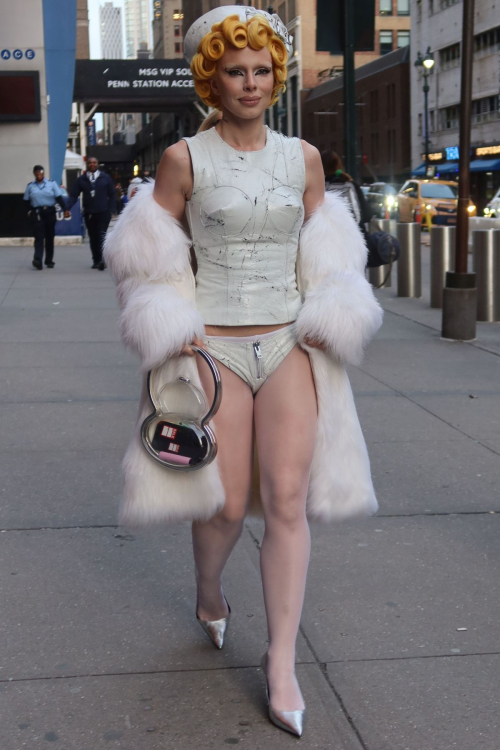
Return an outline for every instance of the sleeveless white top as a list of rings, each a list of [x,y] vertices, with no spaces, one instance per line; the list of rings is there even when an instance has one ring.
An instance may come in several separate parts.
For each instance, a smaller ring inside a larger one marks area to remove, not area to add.
[[[266,146],[260,151],[238,151],[227,144],[213,128],[190,138],[185,138],[191,155],[194,177],[193,192],[186,211],[198,267],[196,279],[196,304],[206,324],[225,325],[279,324],[294,321],[301,306],[301,298],[297,287],[295,271],[299,234],[304,218],[303,197],[305,186],[305,163],[300,139],[283,136],[267,128]]]

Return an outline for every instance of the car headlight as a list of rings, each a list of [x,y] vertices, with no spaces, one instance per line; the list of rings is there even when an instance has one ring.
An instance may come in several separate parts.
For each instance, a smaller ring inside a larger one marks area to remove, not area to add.
[[[430,211],[431,209],[432,211],[433,206],[430,204],[429,204],[425,206],[426,210]]]
[[[469,205],[467,208],[468,212],[472,213],[476,210],[476,206],[474,205]]]
[[[484,215],[487,216],[491,213],[489,212],[491,212],[489,207],[485,207],[487,208],[484,208]]]
[[[393,196],[388,196],[386,199],[386,203],[388,208],[390,208],[394,206],[395,204],[395,200]]]

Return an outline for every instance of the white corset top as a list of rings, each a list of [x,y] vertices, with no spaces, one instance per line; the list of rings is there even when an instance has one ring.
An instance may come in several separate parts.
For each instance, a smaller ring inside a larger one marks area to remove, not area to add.
[[[266,146],[260,151],[238,151],[227,144],[214,128],[186,140],[192,160],[194,179],[192,196],[187,205],[187,215],[198,266],[196,281],[196,304],[207,325],[237,325],[278,324],[294,321],[302,304],[297,287],[295,271],[299,234],[304,218],[303,197],[305,185],[305,168],[302,147],[299,139],[285,137],[267,128]]]

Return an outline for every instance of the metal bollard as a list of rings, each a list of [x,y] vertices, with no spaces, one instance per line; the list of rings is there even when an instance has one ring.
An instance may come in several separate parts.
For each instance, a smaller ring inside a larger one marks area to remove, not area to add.
[[[443,289],[445,285],[446,275],[447,271],[453,270],[454,262],[454,251],[456,239],[456,226],[433,226],[431,230],[430,253],[430,283],[431,287],[430,294],[430,308],[442,308],[443,304]]]
[[[398,263],[398,271],[397,275],[398,283],[397,297],[421,297],[421,227],[419,223],[397,223],[397,234],[401,247],[401,251]]]
[[[384,265],[368,269],[368,279],[370,284],[376,288],[387,288],[392,286],[392,279],[391,281],[392,271],[389,275],[385,283],[383,283],[386,276],[388,272],[388,265]]]
[[[500,321],[500,230],[496,229],[473,230],[473,263],[477,278],[477,320],[491,322]]]
[[[375,288],[387,288],[392,286],[392,269],[384,285],[383,282],[388,272],[388,266],[381,266],[374,268],[368,268],[368,280]],[[380,219],[372,219],[370,226],[370,232],[375,232],[381,230],[397,237],[397,224],[396,220]]]

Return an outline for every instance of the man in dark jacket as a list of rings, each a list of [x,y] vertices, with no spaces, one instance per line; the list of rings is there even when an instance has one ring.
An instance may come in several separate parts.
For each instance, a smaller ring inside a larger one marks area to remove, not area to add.
[[[87,159],[87,171],[78,178],[74,184],[69,197],[67,205],[68,211],[76,202],[80,194],[83,193],[83,209],[86,226],[88,231],[93,261],[92,268],[102,270],[107,267],[101,255],[106,232],[109,225],[112,213],[116,213],[116,192],[112,179],[105,173],[98,169],[98,160],[90,155]]]

